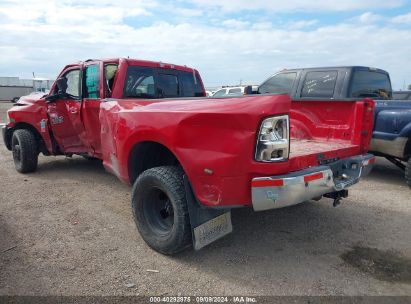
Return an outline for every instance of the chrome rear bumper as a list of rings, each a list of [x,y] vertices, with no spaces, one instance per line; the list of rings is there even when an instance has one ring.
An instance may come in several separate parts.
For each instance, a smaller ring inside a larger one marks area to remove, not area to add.
[[[357,156],[337,161],[331,164],[315,167],[300,171],[295,172],[285,175],[266,177],[260,177],[252,179],[251,188],[252,186],[252,204],[255,211],[261,211],[295,205],[314,198],[320,197],[325,194],[343,190],[357,183],[361,177],[367,175],[371,170],[376,157],[370,154]]]

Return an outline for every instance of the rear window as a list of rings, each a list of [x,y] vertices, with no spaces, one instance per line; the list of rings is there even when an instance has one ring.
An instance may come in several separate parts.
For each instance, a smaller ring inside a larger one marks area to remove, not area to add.
[[[310,97],[329,98],[333,98],[334,92],[337,76],[338,75],[337,71],[318,71],[313,72],[307,72],[301,93],[301,97]]]
[[[199,78],[196,72],[195,76],[193,73],[189,72],[181,72],[180,74],[180,78],[183,89],[182,96],[187,97],[200,97],[204,96],[204,94],[202,86]]]
[[[269,79],[259,87],[258,92],[261,94],[269,93],[274,94],[290,94],[292,89],[293,84],[296,78],[297,74],[297,73],[292,72],[294,73],[282,73],[275,75],[271,78]]]
[[[178,97],[179,95],[179,84],[177,76],[173,74],[164,74],[160,73],[159,75],[158,73],[158,86],[159,98],[167,98]]]
[[[130,66],[127,71],[126,82],[124,90],[124,97],[139,98],[155,98],[154,69],[142,67]]]
[[[127,72],[124,90],[124,97],[129,98],[164,98],[187,97],[201,97],[205,95],[201,81],[199,77],[198,73],[186,72],[181,71],[158,68],[135,66],[129,66]]]
[[[376,99],[392,99],[392,92],[390,80],[388,75],[384,73],[371,71],[363,71],[359,70],[354,72],[351,84],[350,97],[357,98],[370,97]]]

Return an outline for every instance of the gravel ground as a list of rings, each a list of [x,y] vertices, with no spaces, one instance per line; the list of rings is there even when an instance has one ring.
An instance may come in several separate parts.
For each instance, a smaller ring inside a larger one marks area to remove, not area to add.
[[[135,228],[130,207],[130,188],[105,171],[99,162],[88,161],[78,157],[40,157],[38,171],[27,176],[15,172],[11,154],[0,142],[0,295],[239,295],[411,295],[411,190],[405,184],[402,172],[383,159],[379,159],[372,174],[350,190],[350,196],[337,208],[333,208],[330,200],[324,199],[284,209],[255,213],[248,209],[233,210],[232,215],[234,233],[197,252],[187,251],[173,257],[164,256],[153,251],[144,243]],[[0,104],[0,122],[4,122],[5,110],[10,104]]]

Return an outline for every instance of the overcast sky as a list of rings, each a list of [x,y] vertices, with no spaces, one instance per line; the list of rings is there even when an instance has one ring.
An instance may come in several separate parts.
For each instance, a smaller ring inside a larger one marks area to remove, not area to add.
[[[399,89],[411,83],[411,2],[404,0],[317,0],[313,1],[301,0],[239,0],[235,1],[221,0],[136,1],[118,0],[38,0],[0,0],[0,76],[17,76],[29,79],[34,71],[37,77],[54,78],[65,64],[90,58],[127,57],[167,62],[195,67],[200,71],[206,86],[216,86],[224,84],[249,83],[257,84],[278,70],[285,68],[343,65],[363,65],[381,68],[390,72],[394,88]]]

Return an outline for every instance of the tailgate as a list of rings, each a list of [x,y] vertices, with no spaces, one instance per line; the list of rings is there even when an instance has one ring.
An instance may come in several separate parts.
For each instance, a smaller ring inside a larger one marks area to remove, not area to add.
[[[325,164],[332,162],[336,160],[367,153],[372,133],[374,102],[369,99],[356,101],[352,100],[330,101],[300,100],[292,102],[290,113],[290,171],[300,170],[314,165]]]

